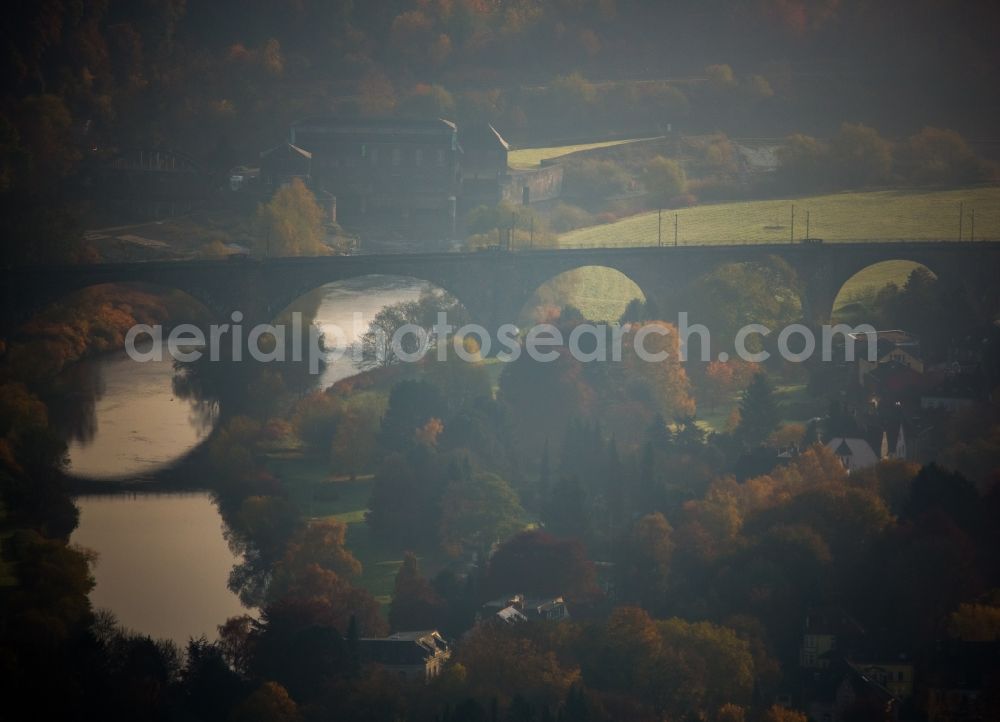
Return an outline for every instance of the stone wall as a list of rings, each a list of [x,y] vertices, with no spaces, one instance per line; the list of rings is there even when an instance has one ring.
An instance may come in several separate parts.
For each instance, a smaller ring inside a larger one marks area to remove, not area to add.
[[[559,198],[562,192],[563,174],[563,168],[559,165],[550,165],[536,169],[520,170],[511,170],[507,179],[503,182],[501,192],[501,200],[513,204],[521,204],[524,196],[524,187],[528,188],[529,203],[535,203]]]

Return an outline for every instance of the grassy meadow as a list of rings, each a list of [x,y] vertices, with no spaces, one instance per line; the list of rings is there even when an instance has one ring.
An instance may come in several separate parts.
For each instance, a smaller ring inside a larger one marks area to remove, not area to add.
[[[291,497],[307,518],[332,518],[347,524],[347,546],[363,565],[362,574],[356,581],[384,605],[391,600],[395,576],[402,562],[402,555],[379,544],[374,541],[364,520],[374,480],[369,476],[352,480],[330,477],[327,463],[323,460],[306,456],[291,456],[283,459],[272,459],[269,465],[273,471],[281,476],[291,492]]]
[[[884,239],[943,240],[959,239],[959,204],[964,202],[965,216],[962,232],[964,241],[970,238],[970,211],[975,208],[975,236],[976,240],[1000,238],[1000,186],[949,190],[901,190],[840,193],[794,199],[735,202],[705,205],[663,212],[663,243],[672,246],[674,239],[674,216],[678,218],[678,243],[684,245],[741,242],[791,242],[791,208],[795,207],[794,239],[806,238],[806,218],[809,213],[809,236],[831,242]],[[559,245],[566,247],[590,247],[656,245],[658,236],[657,212],[653,211],[625,218],[616,222],[577,229],[559,236]]]
[[[841,193],[795,199],[724,203],[663,212],[663,243],[672,245],[674,216],[678,217],[678,238],[680,246],[733,242],[761,243],[791,241],[791,205],[796,206],[795,237],[798,241],[806,236],[806,211],[809,215],[809,236],[829,242],[848,242],[861,239],[958,239],[959,204],[964,202],[963,240],[970,239],[971,210],[975,208],[975,239],[1000,239],[1000,186],[950,190],[902,190]],[[590,266],[561,276],[541,288],[536,298],[545,304],[569,303],[579,307],[589,318],[616,320],[630,299],[637,296],[637,286],[617,271]],[[558,236],[561,247],[592,247],[657,245],[658,226],[657,212],[648,212],[607,224],[584,227]],[[902,285],[916,264],[900,260],[877,264],[856,275],[842,288],[834,308],[869,297],[889,281]]]

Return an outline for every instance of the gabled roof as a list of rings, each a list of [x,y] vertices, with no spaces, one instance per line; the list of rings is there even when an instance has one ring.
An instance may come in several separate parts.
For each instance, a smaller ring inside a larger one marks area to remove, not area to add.
[[[495,146],[505,151],[509,151],[509,145],[506,141],[492,124],[481,124],[473,124],[459,128],[459,135],[460,143],[465,144],[471,147],[476,146]]]
[[[506,624],[515,624],[527,621],[527,617],[520,611],[513,606],[509,606],[496,613],[495,617]]]
[[[839,457],[851,457],[853,468],[860,468],[877,464],[878,458],[867,440],[858,438],[834,437],[825,445]]]
[[[307,160],[312,158],[312,153],[301,148],[291,143],[286,142],[265,150],[260,153],[260,157],[263,158],[267,157],[279,151],[283,151],[291,155],[298,155]]]

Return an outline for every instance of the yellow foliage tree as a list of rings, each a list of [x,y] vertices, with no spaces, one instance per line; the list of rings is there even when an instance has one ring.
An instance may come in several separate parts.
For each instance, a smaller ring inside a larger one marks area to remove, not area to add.
[[[255,251],[262,256],[307,256],[328,255],[329,249],[324,241],[323,212],[312,193],[300,179],[296,178],[289,184],[279,189],[268,203],[260,206],[258,210],[259,233]]]
[[[627,355],[624,359],[632,372],[647,381],[660,412],[668,419],[695,414],[695,403],[691,393],[691,386],[684,367],[680,359],[679,338],[676,327],[663,321],[651,321],[633,329],[633,333],[643,332],[642,346],[648,355],[646,359],[641,358],[635,351],[634,337],[630,335],[623,345],[623,350]]]
[[[948,625],[951,635],[965,641],[984,642],[991,642],[1000,639],[1000,607],[989,604],[962,603],[957,611],[951,614],[948,621]]]

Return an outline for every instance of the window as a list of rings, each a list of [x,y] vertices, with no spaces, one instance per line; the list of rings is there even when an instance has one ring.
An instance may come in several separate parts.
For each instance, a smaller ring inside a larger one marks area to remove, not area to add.
[[[443,167],[445,164],[445,153],[443,149],[438,149],[436,152],[436,165]]]
[[[379,153],[378,148],[372,148],[370,154],[370,160],[372,165],[378,165],[379,159]]]
[[[402,154],[401,149],[397,148],[392,148],[392,165],[397,166],[401,165],[402,158]]]

